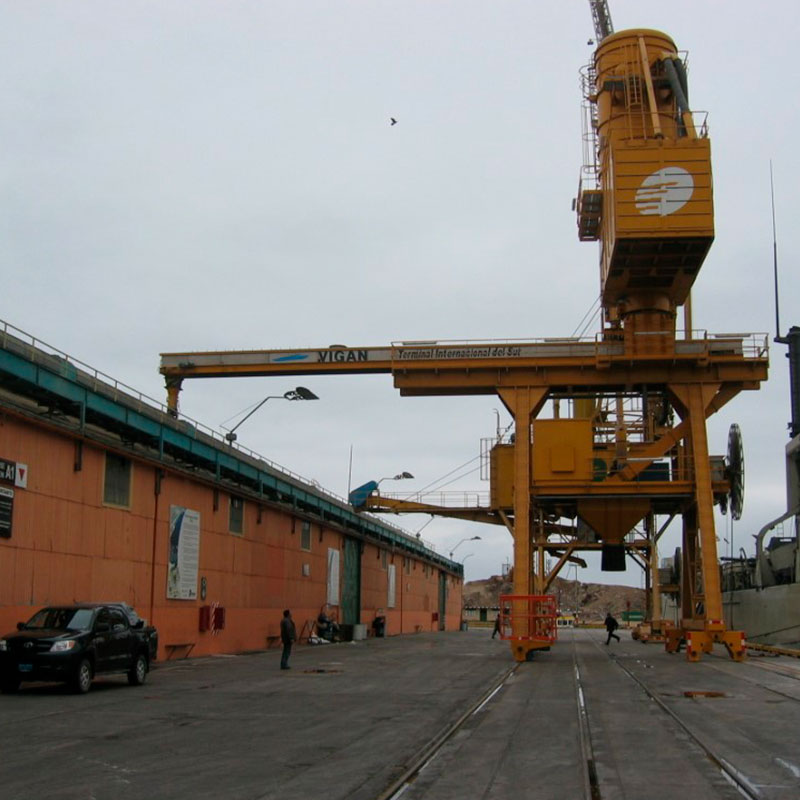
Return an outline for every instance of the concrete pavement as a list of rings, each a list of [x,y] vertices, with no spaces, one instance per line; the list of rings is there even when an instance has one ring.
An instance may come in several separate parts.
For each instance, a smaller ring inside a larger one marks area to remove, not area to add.
[[[513,665],[507,643],[490,639],[490,629],[442,634],[425,633],[357,643],[296,648],[289,671],[279,671],[280,649],[246,655],[167,662],[155,668],[144,687],[128,687],[124,677],[96,681],[88,696],[74,696],[62,687],[39,685],[0,698],[0,796],[7,800],[32,798],[118,800],[147,797],[183,800],[189,798],[371,800],[378,798],[424,756],[428,763],[402,790],[404,800],[583,798],[592,794],[587,775],[596,775],[595,797],[658,800],[686,795],[694,800],[741,798],[742,794],[721,774],[719,763],[731,765],[757,797],[773,800],[800,797],[800,758],[796,751],[800,724],[800,661],[754,658],[742,665],[714,655],[695,665],[655,644],[645,645],[626,638],[606,648],[604,631],[566,631],[557,646],[506,676]],[[464,716],[463,723],[431,758],[428,745]],[[475,704],[502,681],[502,687],[476,711]],[[577,698],[579,684],[585,707],[583,722]]]

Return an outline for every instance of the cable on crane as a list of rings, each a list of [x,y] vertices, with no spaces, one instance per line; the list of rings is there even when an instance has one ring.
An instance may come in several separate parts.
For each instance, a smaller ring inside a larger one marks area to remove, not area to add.
[[[456,467],[449,472],[440,477],[418,490],[415,494],[420,495],[428,490],[435,491],[432,487],[434,487],[442,481],[449,477],[454,473],[466,467],[481,457],[479,455],[472,458],[460,465]],[[474,468],[468,471],[465,475],[475,471],[478,468]],[[449,481],[447,485],[463,476],[457,476],[453,481]]]
[[[573,338],[577,335],[579,337],[583,336],[588,326],[594,319],[600,309],[601,300],[601,296],[598,295],[591,306],[584,315],[569,338]],[[580,328],[583,324],[583,329]],[[580,333],[577,332],[581,329]]]

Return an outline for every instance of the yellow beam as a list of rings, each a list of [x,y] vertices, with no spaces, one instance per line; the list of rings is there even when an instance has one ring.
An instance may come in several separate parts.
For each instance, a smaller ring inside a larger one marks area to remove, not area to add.
[[[315,349],[183,352],[161,354],[160,370],[171,389],[169,399],[170,407],[175,409],[181,379],[211,377],[393,373],[395,386],[405,395],[493,394],[502,390],[508,392],[522,386],[544,388],[555,391],[569,387],[579,391],[625,389],[644,384],[685,383],[698,380],[702,373],[711,374],[723,384],[739,383],[739,390],[756,389],[767,373],[768,357],[766,340],[736,339],[728,340],[704,339],[676,342],[675,352],[660,356],[626,355],[620,343],[598,341],[560,340],[554,342],[403,345],[376,347],[332,347]]]
[[[463,366],[458,370],[453,370],[453,365],[425,365],[425,369],[397,369],[393,371],[394,384],[403,396],[442,396],[502,393],[523,385],[562,393],[632,391],[641,386],[661,386],[672,382],[681,383],[696,381],[708,374],[725,384],[739,384],[739,390],[758,389],[761,381],[766,380],[768,363],[766,359],[741,360],[736,362],[712,360],[701,364],[699,358],[687,363],[675,362],[671,356],[663,359],[652,359],[633,370],[629,362],[609,364],[607,368],[598,371],[594,360],[577,360],[567,364],[553,364],[515,365],[500,369],[499,365],[470,367]]]
[[[448,517],[494,524],[504,524],[503,520],[494,510],[483,507],[446,507],[395,498],[388,498],[377,494],[367,497],[363,507],[373,512],[408,513],[426,513],[444,517]]]
[[[544,587],[544,592],[547,592],[553,581],[560,571],[563,565],[569,560],[573,550],[575,548],[575,544],[570,544],[561,556],[556,564],[547,576]]]

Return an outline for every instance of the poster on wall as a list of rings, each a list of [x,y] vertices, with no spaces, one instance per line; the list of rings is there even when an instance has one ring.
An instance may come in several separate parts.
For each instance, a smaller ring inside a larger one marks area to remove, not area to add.
[[[199,556],[200,515],[198,511],[172,505],[170,509],[170,526],[167,579],[167,599],[196,599],[198,578]]]
[[[396,601],[396,578],[395,565],[393,564],[388,565],[387,575],[388,579],[387,584],[387,608],[394,608]]]
[[[11,538],[13,511],[14,491],[0,486],[0,537],[7,538]]]
[[[330,605],[335,606],[339,606],[339,574],[340,554],[338,549],[328,548],[327,561],[328,566],[327,575],[327,595],[326,602]]]

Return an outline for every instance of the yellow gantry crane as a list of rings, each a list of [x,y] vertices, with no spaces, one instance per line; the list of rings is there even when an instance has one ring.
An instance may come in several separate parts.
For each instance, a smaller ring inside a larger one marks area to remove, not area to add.
[[[402,342],[380,347],[328,347],[319,349],[165,353],[160,356],[170,409],[177,414],[179,393],[184,379],[205,377],[387,373],[403,396],[496,394],[514,419],[514,442],[496,442],[491,451],[490,499],[488,506],[452,508],[382,497],[370,483],[352,493],[355,506],[375,510],[433,513],[505,525],[514,538],[514,560],[510,639],[513,656],[520,661],[551,642],[539,633],[539,621],[529,599],[543,596],[559,570],[582,551],[601,550],[603,569],[622,569],[628,553],[655,577],[653,588],[657,600],[656,540],[673,518],[682,520],[680,582],[681,623],[663,630],[667,648],[675,651],[685,642],[688,659],[696,660],[720,641],[737,661],[745,656],[744,633],[726,629],[723,617],[713,509],[716,502],[741,513],[741,445],[733,430],[727,459],[709,454],[705,421],[742,391],[758,389],[768,370],[768,335],[698,333],[691,328],[690,291],[714,237],[710,147],[706,125],[689,107],[685,65],[669,35],[640,29],[613,33],[604,3],[592,3],[599,39],[592,62],[583,72],[590,145],[576,202],[579,239],[600,242],[601,330],[591,339],[573,338],[524,341]],[[685,329],[679,336],[676,322],[682,309]],[[658,630],[660,615],[654,601],[653,626]],[[667,520],[656,530],[658,516]]]

